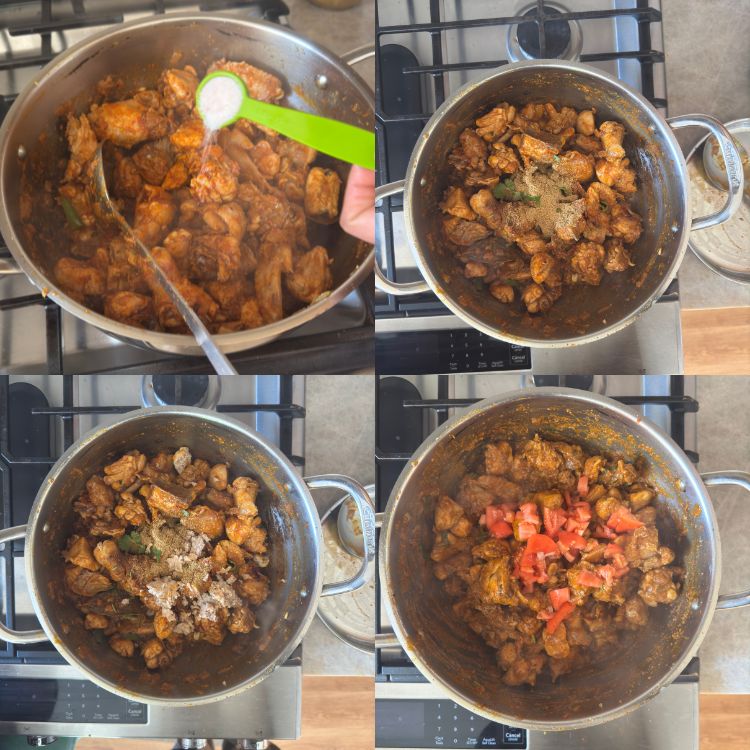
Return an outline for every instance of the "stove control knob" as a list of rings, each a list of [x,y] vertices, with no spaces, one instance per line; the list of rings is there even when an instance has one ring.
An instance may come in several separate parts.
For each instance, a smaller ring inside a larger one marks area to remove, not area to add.
[[[200,738],[182,738],[178,740],[178,747],[182,750],[204,750],[208,744],[208,740]]]
[[[222,750],[279,750],[278,746],[264,739],[258,739],[260,740],[243,738],[232,741],[224,741]]]
[[[50,745],[56,741],[58,737],[52,736],[27,736],[27,743],[34,747],[44,747]]]

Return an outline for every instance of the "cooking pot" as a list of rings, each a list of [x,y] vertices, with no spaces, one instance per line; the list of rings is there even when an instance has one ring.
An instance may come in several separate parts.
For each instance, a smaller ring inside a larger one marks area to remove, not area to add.
[[[453,313],[487,335],[531,347],[562,347],[592,342],[625,328],[659,298],[674,277],[685,252],[690,232],[719,224],[731,217],[741,203],[744,179],[738,152],[725,128],[715,119],[702,115],[688,115],[664,120],[645,98],[615,78],[589,66],[555,60],[512,63],[455,91],[433,114],[414,148],[407,168],[405,180],[385,185],[376,190],[376,201],[403,191],[404,220],[408,244],[424,281],[393,283],[376,267],[376,287],[389,294],[402,295],[432,290]],[[638,176],[639,190],[631,204],[643,219],[644,232],[631,250],[635,266],[625,273],[607,274],[599,287],[584,285],[569,287],[548,312],[540,316],[528,315],[516,305],[504,305],[463,275],[462,268],[442,237],[439,205],[448,182],[447,156],[457,143],[459,134],[484,112],[504,100],[516,105],[548,101],[580,110],[595,107],[597,120],[617,120],[627,128],[624,146]],[[719,142],[729,176],[729,189],[725,207],[709,216],[692,219],[686,161],[672,130],[688,126],[700,126],[711,132]]]
[[[344,60],[280,25],[216,14],[171,13],[114,26],[88,38],[60,54],[37,74],[15,101],[0,127],[0,230],[16,264],[0,268],[0,274],[23,271],[43,293],[76,317],[127,343],[171,353],[197,356],[203,353],[192,336],[146,330],[109,319],[74,300],[55,284],[52,267],[65,247],[43,248],[30,244],[22,230],[20,186],[25,178],[34,203],[41,200],[45,180],[60,181],[68,147],[58,126],[61,111],[87,112],[95,93],[97,83],[110,73],[123,80],[125,91],[155,86],[162,69],[190,64],[200,71],[218,58],[248,61],[281,78],[289,106],[369,129],[374,127],[373,94],[367,85]],[[215,335],[216,342],[226,354],[263,345],[329,310],[366,279],[373,267],[374,248],[350,236],[334,224],[321,240],[332,258],[333,289],[329,295],[279,321],[255,329]],[[351,64],[366,58],[361,49],[352,52]]]
[[[254,686],[285,661],[300,642],[314,618],[320,597],[352,592],[366,581],[367,568],[374,557],[374,532],[371,502],[365,489],[353,479],[333,474],[302,479],[287,458],[265,438],[240,422],[213,411],[184,407],[155,407],[130,412],[111,425],[92,430],[68,449],[52,467],[35,498],[27,524],[0,531],[0,543],[24,539],[25,574],[35,612],[44,630],[18,632],[0,625],[0,638],[15,643],[33,643],[50,640],[65,659],[102,688],[132,700],[154,704],[188,706],[220,700]],[[150,455],[188,445],[193,455],[214,462],[228,462],[231,475],[251,475],[260,483],[258,509],[268,532],[270,596],[256,611],[258,629],[247,635],[229,635],[220,647],[197,642],[166,668],[150,674],[139,659],[124,659],[82,627],[82,616],[65,594],[62,552],[71,533],[76,515],[71,504],[85,488],[86,479],[126,451],[136,449]],[[309,490],[319,488],[338,488],[349,494],[357,504],[364,530],[365,552],[360,570],[348,580],[323,584],[321,573],[321,523]]]
[[[421,672],[455,702],[495,722],[541,730],[573,730],[615,719],[638,707],[678,676],[700,645],[716,609],[750,605],[750,591],[719,596],[721,557],[717,523],[707,486],[732,483],[750,491],[750,474],[739,472],[699,474],[682,450],[662,431],[633,410],[603,396],[567,388],[538,388],[518,391],[478,403],[431,434],[404,468],[393,490],[383,518],[379,550],[379,572],[387,612],[395,634],[378,637],[377,646],[401,645]],[[544,678],[534,688],[505,686],[493,650],[451,612],[451,600],[433,574],[429,553],[432,546],[434,509],[439,494],[453,494],[462,476],[482,462],[482,446],[492,439],[524,440],[538,433],[545,438],[582,444],[588,452],[621,455],[629,462],[641,457],[647,463],[646,478],[659,492],[656,504],[661,541],[676,551],[676,563],[685,569],[683,588],[675,604],[649,609],[649,625],[634,632],[627,648],[613,649],[605,665],[588,665],[564,676],[555,684]]]

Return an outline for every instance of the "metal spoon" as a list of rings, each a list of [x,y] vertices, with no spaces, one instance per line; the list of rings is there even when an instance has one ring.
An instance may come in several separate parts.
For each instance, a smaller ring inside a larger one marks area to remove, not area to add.
[[[148,249],[137,237],[130,226],[113,204],[107,189],[102,153],[102,145],[100,142],[93,160],[95,189],[100,206],[117,222],[121,229],[134,243],[188,326],[195,338],[218,375],[234,375],[239,374],[217,345],[212,336],[202,321],[155,260]]]

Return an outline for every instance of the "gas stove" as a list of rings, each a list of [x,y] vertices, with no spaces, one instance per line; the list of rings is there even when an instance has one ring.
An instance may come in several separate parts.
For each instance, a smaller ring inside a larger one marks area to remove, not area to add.
[[[403,179],[411,152],[430,116],[446,97],[464,84],[484,77],[488,71],[513,61],[547,57],[576,60],[596,66],[638,90],[666,116],[666,86],[660,0],[471,0],[376,0],[378,178],[381,184]],[[450,312],[432,292],[398,297],[376,292],[376,360],[379,373],[440,373],[522,370],[543,373],[613,372],[638,374],[647,373],[682,372],[679,290],[676,278],[662,297],[640,319],[617,334],[591,344],[563,349],[528,349],[498,341],[477,332]],[[390,281],[407,282],[422,279],[406,241],[401,196],[384,199],[376,211],[376,239],[381,267]],[[542,6],[547,20],[541,25],[529,20]]]
[[[0,525],[4,528],[25,523],[39,485],[58,456],[89,429],[110,423],[117,415],[145,405],[177,404],[216,408],[249,425],[279,447],[302,473],[304,466],[304,378],[287,376],[228,377],[162,376],[102,376],[0,377]],[[208,705],[182,709],[146,705],[108,693],[65,662],[51,643],[16,645],[0,641],[0,735],[25,735],[41,739],[60,736],[179,738],[185,747],[200,746],[202,738],[246,738],[243,747],[261,747],[267,739],[297,739],[301,730],[302,646],[278,669],[258,685],[230,699]],[[22,541],[0,550],[0,616],[8,627],[21,630],[40,628],[26,588]]]
[[[376,748],[508,748],[564,750],[583,747],[629,750],[638,746],[663,750],[698,750],[699,659],[695,657],[672,684],[641,708],[620,719],[585,730],[547,733],[495,724],[457,705],[425,679],[400,647],[379,650],[376,673]],[[376,440],[376,509],[383,512],[398,476],[418,446],[442,423],[481,399],[525,387],[563,386],[589,390],[627,403],[671,435],[693,462],[698,462],[696,414],[698,410],[695,379],[678,376],[554,376],[503,373],[474,375],[381,376],[378,381]],[[378,632],[387,632],[391,627],[381,593],[376,613]]]
[[[179,374],[211,372],[206,358],[185,358],[127,345],[76,318],[45,298],[10,262],[10,253],[0,239],[0,368],[3,372],[32,373],[139,373],[146,372]],[[220,12],[253,19],[262,19],[287,25],[288,7],[280,0],[88,0],[20,0],[0,4],[0,29],[3,49],[0,55],[0,119],[5,115],[16,96],[44,64],[75,43],[113,24],[171,11]],[[305,357],[305,372],[344,372],[373,366],[372,327],[374,321],[372,283],[370,279],[331,310],[263,347],[230,356],[235,368],[242,373],[296,373],[300,357]]]

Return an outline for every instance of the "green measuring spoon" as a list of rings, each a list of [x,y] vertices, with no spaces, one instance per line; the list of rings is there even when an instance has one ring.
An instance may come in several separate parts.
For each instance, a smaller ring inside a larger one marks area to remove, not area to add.
[[[267,127],[287,137],[335,158],[373,170],[375,166],[375,133],[339,121],[256,100],[249,97],[244,83],[240,77],[227,71],[216,71],[203,79],[196,91],[196,106],[209,130],[217,130],[243,118]]]

